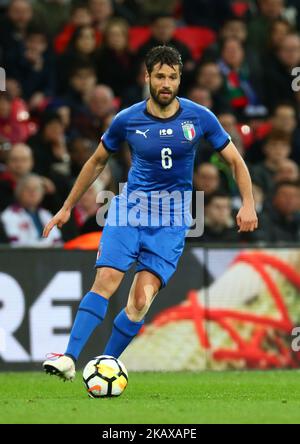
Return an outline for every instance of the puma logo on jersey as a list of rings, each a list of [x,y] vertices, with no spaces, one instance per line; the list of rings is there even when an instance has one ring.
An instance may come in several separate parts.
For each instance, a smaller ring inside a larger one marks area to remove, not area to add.
[[[136,134],[138,134],[143,135],[146,139],[147,137],[146,133],[150,130],[148,128],[147,130],[143,132],[144,131],[136,130]]]

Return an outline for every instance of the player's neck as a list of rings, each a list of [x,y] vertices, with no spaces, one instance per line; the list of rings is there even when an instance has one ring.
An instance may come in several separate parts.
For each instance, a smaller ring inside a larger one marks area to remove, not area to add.
[[[173,116],[178,110],[180,106],[180,104],[177,98],[172,101],[168,106],[164,107],[162,107],[157,103],[150,97],[148,101],[147,102],[147,109],[150,114],[156,117],[163,118],[169,118]]]

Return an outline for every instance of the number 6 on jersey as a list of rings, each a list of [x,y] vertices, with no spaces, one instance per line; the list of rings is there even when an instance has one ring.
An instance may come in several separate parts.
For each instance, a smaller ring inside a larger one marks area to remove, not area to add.
[[[168,169],[172,168],[172,159],[171,154],[172,156],[172,152],[171,148],[164,148],[161,150],[161,154],[162,166],[164,169]]]

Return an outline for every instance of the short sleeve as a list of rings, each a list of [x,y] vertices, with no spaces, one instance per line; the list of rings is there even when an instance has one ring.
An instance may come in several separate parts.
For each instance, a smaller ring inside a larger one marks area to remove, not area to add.
[[[124,113],[120,112],[114,117],[108,129],[104,133],[101,138],[101,140],[105,148],[110,152],[116,152],[119,150],[121,143],[125,141],[126,133],[125,121],[124,117]]]
[[[215,115],[211,111],[207,109],[206,114],[204,118],[202,124],[204,127],[204,136],[212,145],[215,150],[220,151],[228,145],[231,140],[230,136],[224,129]]]

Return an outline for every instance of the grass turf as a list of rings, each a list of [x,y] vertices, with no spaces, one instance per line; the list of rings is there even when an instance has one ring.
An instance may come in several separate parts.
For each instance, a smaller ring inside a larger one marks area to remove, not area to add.
[[[79,371],[75,383],[64,383],[57,378],[42,373],[0,373],[0,423],[60,423],[133,424],[137,423],[154,424],[249,423],[300,423],[300,371],[236,372],[164,373],[130,373],[128,386],[122,397],[110,399],[89,399],[85,393]]]

